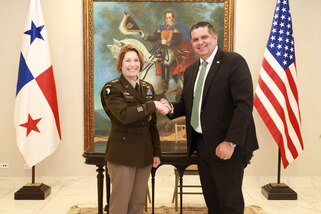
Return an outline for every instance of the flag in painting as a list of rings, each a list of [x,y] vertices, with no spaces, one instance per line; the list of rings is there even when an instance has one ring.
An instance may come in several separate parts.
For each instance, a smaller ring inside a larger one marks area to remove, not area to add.
[[[46,31],[46,26],[44,22],[41,7],[40,0],[31,0],[28,14],[23,33],[22,49],[21,49],[16,92],[15,109],[14,120],[16,132],[16,139],[18,147],[29,167],[33,166],[44,159],[55,151],[61,140],[61,135],[57,97],[54,76],[50,57],[48,41]]]
[[[301,132],[301,119],[299,105],[297,83],[297,76],[292,23],[288,0],[278,0],[276,6],[270,34],[265,51],[254,99],[254,105],[265,124],[279,147],[282,161],[284,169],[297,157],[304,147]]]

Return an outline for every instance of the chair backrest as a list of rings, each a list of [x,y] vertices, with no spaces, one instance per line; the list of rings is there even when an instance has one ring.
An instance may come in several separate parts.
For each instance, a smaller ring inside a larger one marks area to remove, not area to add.
[[[186,126],[184,125],[175,124],[175,135],[176,141],[186,141]]]

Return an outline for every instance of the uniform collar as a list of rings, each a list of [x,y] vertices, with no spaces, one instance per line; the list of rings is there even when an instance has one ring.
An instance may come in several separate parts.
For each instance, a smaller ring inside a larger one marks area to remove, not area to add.
[[[131,79],[130,79],[123,75],[124,77],[130,84],[131,85],[132,85],[134,89],[137,83],[138,85],[139,83],[139,79],[137,75],[137,80],[135,81]]]

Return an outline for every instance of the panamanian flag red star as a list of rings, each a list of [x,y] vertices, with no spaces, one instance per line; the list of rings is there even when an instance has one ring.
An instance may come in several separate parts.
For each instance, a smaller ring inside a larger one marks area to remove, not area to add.
[[[61,133],[56,88],[53,70],[52,66],[46,29],[41,8],[40,0],[31,0],[23,34],[22,49],[21,48],[16,94],[14,119],[16,132],[16,139],[18,147],[22,154],[26,162],[30,167],[35,165],[54,152],[58,146],[61,140]]]

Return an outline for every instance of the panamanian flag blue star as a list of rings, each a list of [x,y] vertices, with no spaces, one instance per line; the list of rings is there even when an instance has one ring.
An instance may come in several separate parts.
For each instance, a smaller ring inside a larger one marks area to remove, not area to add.
[[[59,119],[58,103],[54,73],[50,55],[48,39],[46,31],[46,27],[41,8],[40,0],[30,0],[29,10],[22,35],[22,44],[19,63],[18,76],[16,91],[15,108],[14,119],[16,134],[16,140],[18,147],[28,166],[32,167],[53,153],[58,146],[61,140],[60,117]]]
[[[30,30],[25,31],[24,34],[30,35],[30,43],[31,45],[33,41],[37,38],[44,40],[44,39],[41,34],[41,32],[44,27],[44,25],[38,26],[38,28],[32,20],[31,21],[31,26]]]

